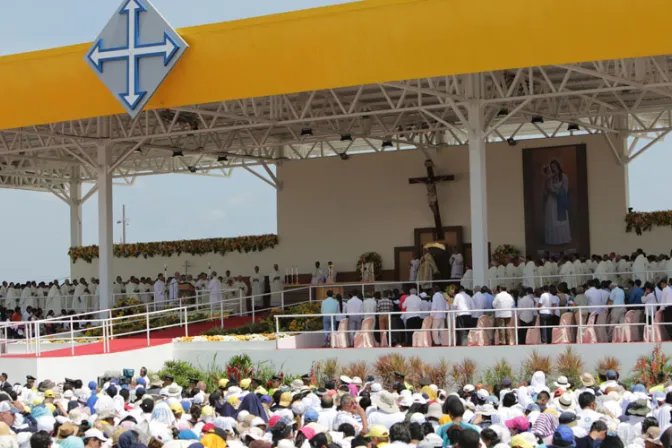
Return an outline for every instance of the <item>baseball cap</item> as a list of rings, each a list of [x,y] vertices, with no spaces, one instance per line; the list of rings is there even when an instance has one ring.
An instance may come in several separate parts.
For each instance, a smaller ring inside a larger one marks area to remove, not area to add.
[[[505,423],[506,427],[510,429],[515,429],[522,432],[529,430],[530,424],[528,420],[525,417],[519,416],[512,419],[507,420]],[[513,444],[510,446],[514,446]]]
[[[101,431],[95,428],[93,428],[86,431],[83,438],[85,439],[94,438],[103,442],[106,442],[108,439]]]
[[[383,425],[374,425],[370,427],[368,433],[364,436],[367,437],[385,438],[389,437],[389,432],[385,426]]]
[[[571,412],[562,412],[559,417],[559,423],[562,425],[568,425],[576,421],[577,417],[575,413]]]
[[[531,443],[530,439],[529,439],[522,434],[518,434],[511,439],[510,446],[513,448],[533,448],[536,446],[535,445]]]
[[[576,445],[572,429],[566,426],[559,426],[556,430],[553,436],[553,444],[556,446],[569,447],[573,447]]]
[[[319,416],[317,411],[313,408],[307,408],[305,411],[303,418],[305,423],[317,422],[319,420]]]
[[[88,388],[91,390],[93,390],[97,389],[97,383],[94,381],[90,381],[88,384]]]
[[[617,378],[617,373],[613,370],[608,370],[606,373],[606,378],[609,380],[616,380]]]
[[[53,390],[49,389],[44,392],[44,398],[55,398],[55,394]]]

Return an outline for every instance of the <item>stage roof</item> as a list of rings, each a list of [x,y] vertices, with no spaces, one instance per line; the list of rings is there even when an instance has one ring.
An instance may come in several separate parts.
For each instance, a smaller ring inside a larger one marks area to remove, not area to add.
[[[64,193],[73,176],[84,182],[95,182],[95,147],[100,142],[97,117],[105,117],[115,152],[115,178],[130,184],[138,175],[180,173],[228,176],[235,166],[252,171],[274,186],[278,186],[270,166],[283,160],[415,148],[431,148],[465,144],[465,107],[475,86],[485,103],[489,142],[533,136],[550,137],[580,132],[635,136],[625,154],[613,153],[620,163],[626,163],[667,134],[671,127],[672,93],[669,28],[672,4],[664,0],[644,0],[636,4],[623,0],[509,0],[367,0],[361,2],[178,30],[191,47],[138,118],[131,120],[82,59],[90,43],[0,58],[0,180],[0,186]]]

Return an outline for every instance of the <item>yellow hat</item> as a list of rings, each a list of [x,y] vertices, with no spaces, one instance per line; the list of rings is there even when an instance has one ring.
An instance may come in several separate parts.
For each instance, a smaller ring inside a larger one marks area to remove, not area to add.
[[[269,395],[267,390],[264,388],[260,386],[254,391],[256,394],[263,395]]]
[[[175,402],[171,404],[170,403],[170,407],[171,411],[178,413],[184,413],[184,410],[179,402]]]
[[[202,409],[201,414],[202,416],[207,417],[213,417],[215,414],[214,408],[211,406],[204,406]]]
[[[32,405],[35,406],[42,404],[44,400],[42,397],[35,397],[33,401]]]
[[[292,399],[292,394],[289,392],[283,392],[281,395],[279,402],[279,405],[284,407],[288,407],[291,403]]]
[[[439,420],[439,424],[442,425],[453,422],[449,415],[443,415]]]
[[[249,388],[251,383],[251,379],[249,378],[245,378],[240,381],[240,387],[245,390]]]
[[[225,388],[229,382],[229,380],[225,378],[223,378],[218,381],[218,387],[223,388]]]
[[[511,439],[510,446],[514,448],[534,448],[534,445],[524,436],[519,434],[515,436]]]
[[[44,398],[55,398],[55,394],[54,394],[53,390],[49,389],[44,392]]]
[[[227,402],[233,406],[237,405],[240,401],[238,397],[234,396],[230,396],[227,400]]]
[[[368,433],[364,436],[366,437],[387,438],[389,437],[389,432],[385,426],[383,425],[374,425],[370,427]]]

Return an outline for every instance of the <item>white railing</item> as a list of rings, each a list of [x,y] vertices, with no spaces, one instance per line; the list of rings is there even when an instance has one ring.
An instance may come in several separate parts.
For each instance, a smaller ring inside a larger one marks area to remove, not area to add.
[[[355,334],[380,333],[385,333],[389,347],[405,345],[411,345],[408,337],[415,333],[448,332],[447,344],[441,346],[467,346],[468,335],[471,330],[490,331],[494,333],[500,331],[513,331],[512,337],[515,345],[525,344],[525,340],[520,342],[518,330],[523,329],[529,330],[540,329],[543,344],[552,344],[552,330],[556,328],[576,329],[576,343],[582,344],[585,329],[589,327],[597,329],[603,327],[642,327],[642,336],[648,333],[653,338],[648,342],[663,342],[656,339],[655,325],[665,326],[663,322],[654,322],[652,315],[662,306],[658,305],[648,305],[645,313],[645,305],[598,305],[596,306],[574,306],[543,308],[551,313],[560,312],[560,315],[567,312],[578,313],[577,323],[569,325],[554,324],[548,325],[535,325],[537,315],[542,308],[470,309],[468,313],[486,314],[494,317],[495,313],[507,311],[511,313],[509,326],[477,327],[475,323],[476,318],[469,316],[472,321],[468,326],[458,326],[458,317],[464,315],[465,311],[453,310],[443,310],[445,327],[439,328],[405,328],[407,318],[416,317],[425,318],[437,313],[432,311],[351,313],[321,314],[287,314],[275,316],[276,335],[322,334],[329,341],[328,346],[335,348],[336,334],[347,334],[349,342],[348,346],[352,348]],[[608,313],[615,309],[624,309],[624,315],[629,309],[642,310],[644,321],[625,323],[622,318],[618,323],[586,324],[591,313]],[[339,330],[338,325],[341,320],[359,316],[360,325],[365,318],[374,318],[374,323],[382,316],[387,318],[387,328],[367,330],[357,329]],[[293,320],[299,318],[322,318],[323,327],[321,330],[281,331],[281,320]],[[534,312],[534,318],[531,325],[520,325],[520,312]],[[399,316],[404,322],[403,328],[392,328],[392,316]],[[404,344],[397,344],[393,335],[400,333]],[[329,318],[329,326],[325,328],[324,317]],[[548,332],[547,337],[542,337],[545,328]],[[278,349],[282,348],[276,343]]]
[[[214,301],[203,301],[203,294],[158,303],[154,302],[109,309],[85,312],[28,322],[0,322],[0,356],[8,343],[25,342],[27,354],[41,355],[45,341],[62,340],[68,341],[71,348],[71,354],[75,355],[76,344],[103,341],[103,353],[110,353],[110,340],[140,334],[146,334],[148,347],[150,344],[152,331],[179,327],[184,327],[186,336],[189,336],[189,325],[219,319],[222,329],[225,324],[225,317],[251,316],[253,323],[257,314],[276,308],[287,308],[311,302],[310,288],[302,287],[290,290],[291,294],[301,293],[305,299],[285,305],[285,295],[288,291],[279,291],[252,296],[242,296],[242,290],[222,290],[221,293],[237,293],[238,297]],[[115,332],[122,323],[142,322],[142,326],[137,329]],[[266,298],[270,299],[271,305],[266,308],[257,308],[255,303]],[[113,315],[130,309],[143,309],[143,311],[128,315],[113,317]],[[9,338],[10,333],[16,333],[20,328],[24,333],[24,338]],[[46,327],[59,327],[59,332],[45,334]],[[87,332],[97,331],[100,335],[87,336]],[[253,304],[248,311],[246,305],[248,300]],[[158,323],[167,318],[166,323]]]

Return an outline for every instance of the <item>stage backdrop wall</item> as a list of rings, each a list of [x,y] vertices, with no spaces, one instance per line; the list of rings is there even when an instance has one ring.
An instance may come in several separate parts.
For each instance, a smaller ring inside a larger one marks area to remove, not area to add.
[[[260,253],[196,256],[144,259],[115,259],[114,273],[125,278],[132,274],[154,276],[167,264],[169,273],[190,262],[189,272],[206,271],[209,262],[220,274],[229,268],[233,274],[250,275],[254,265],[260,265],[262,273],[268,273],[274,263],[279,263],[282,271],[290,265],[299,265],[301,272],[309,273],[315,260],[334,262],[339,272],[354,271],[359,254],[374,250],[382,255],[384,269],[394,270],[394,246],[413,246],[413,229],[434,226],[423,185],[409,185],[407,178],[425,176],[424,157],[420,151],[394,151],[385,153],[356,155],[347,161],[334,157],[287,162],[278,167],[278,176],[284,186],[278,194],[278,223],[279,247]],[[672,232],[668,229],[656,229],[641,236],[625,233],[624,219],[627,208],[627,168],[618,164],[602,135],[519,141],[517,145],[489,144],[487,150],[488,229],[492,248],[505,243],[524,249],[526,244],[523,169],[523,150],[531,148],[586,144],[590,247],[593,253],[617,252],[628,253],[640,247],[649,252],[668,252],[672,246]],[[464,226],[464,242],[471,241],[469,202],[468,151],[465,147],[443,148],[432,154],[436,167],[436,174],[455,174],[455,181],[440,184],[437,189],[444,226]],[[78,261],[73,267],[73,275],[89,277],[97,275],[97,263]]]

